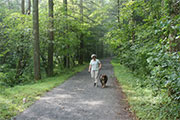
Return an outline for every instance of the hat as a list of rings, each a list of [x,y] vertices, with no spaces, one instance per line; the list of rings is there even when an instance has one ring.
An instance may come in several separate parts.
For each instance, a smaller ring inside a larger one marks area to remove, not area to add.
[[[92,54],[91,57],[91,58],[96,57],[98,56],[96,54]]]

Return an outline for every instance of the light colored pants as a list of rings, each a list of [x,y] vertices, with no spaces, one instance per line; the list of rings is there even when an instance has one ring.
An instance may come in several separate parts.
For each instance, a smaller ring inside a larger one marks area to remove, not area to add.
[[[92,70],[91,73],[91,79],[92,77],[94,79],[94,83],[97,83],[98,81],[98,77],[99,71],[97,70]]]

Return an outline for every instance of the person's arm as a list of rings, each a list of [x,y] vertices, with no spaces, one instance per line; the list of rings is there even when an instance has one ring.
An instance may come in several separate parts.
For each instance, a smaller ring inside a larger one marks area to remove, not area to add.
[[[100,61],[99,62],[99,71],[102,67],[102,65]]]
[[[99,66],[99,70],[102,68],[102,64],[100,62]]]

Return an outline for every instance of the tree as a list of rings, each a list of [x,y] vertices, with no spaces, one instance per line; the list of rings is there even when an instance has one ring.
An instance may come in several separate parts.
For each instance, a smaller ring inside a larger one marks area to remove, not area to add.
[[[68,4],[67,0],[63,0],[64,15],[64,24],[65,22],[64,27],[64,39],[67,40],[68,24],[67,23],[68,18],[67,20],[68,14]],[[67,53],[64,57],[64,67],[65,67],[69,68],[70,66],[70,62],[69,53]],[[69,45],[66,45],[66,49],[68,50],[69,49]]]
[[[0,62],[5,66],[3,69],[3,73],[7,74],[8,77],[11,77],[12,83],[6,83],[12,86],[14,85],[21,84],[24,82],[28,82],[28,78],[34,76],[33,71],[38,71],[40,65],[33,65],[37,68],[32,67],[32,61],[38,61],[37,56],[38,58],[39,50],[36,54],[35,49],[37,52],[37,43],[41,45],[40,50],[42,51],[40,55],[42,62],[42,68],[45,68],[46,75],[50,74],[51,68],[49,67],[53,67],[57,69],[63,69],[64,65],[67,68],[72,67],[75,65],[80,64],[89,59],[90,54],[97,52],[98,56],[103,55],[103,48],[98,46],[102,44],[100,40],[103,37],[105,32],[100,24],[101,24],[103,14],[105,13],[102,5],[103,0],[89,0],[85,1],[75,0],[63,0],[63,3],[59,2],[59,0],[53,0],[55,8],[53,12],[56,17],[50,17],[47,12],[48,10],[48,4],[49,0],[39,0],[39,8],[38,8],[41,12],[41,18],[39,18],[40,22],[39,31],[32,29],[37,27],[37,25],[32,25],[34,17],[34,12],[32,8],[34,4],[32,0],[13,0],[9,0],[10,4],[12,5],[10,9],[8,9],[8,0],[3,0],[2,5],[0,8],[0,22],[3,24],[0,24],[0,38],[3,42],[0,43],[0,48],[3,52],[0,56],[3,60]],[[39,43],[34,40],[38,36],[32,37],[36,34],[37,31],[39,35]],[[54,33],[53,42],[51,42],[51,33],[55,32]],[[32,40],[34,42],[34,46],[30,45]],[[33,14],[33,20],[30,15],[31,11]],[[98,43],[95,45],[97,49],[94,49],[94,43]],[[53,54],[50,54],[50,51],[52,50],[53,50]],[[51,49],[50,45],[53,45],[53,49]],[[104,4],[108,3],[104,0]],[[68,58],[64,61],[64,57]],[[15,72],[8,72],[11,70]],[[55,74],[59,73],[57,70]],[[12,75],[7,73],[14,73]],[[25,8],[25,14],[23,13]],[[7,66],[6,64],[12,64]],[[52,63],[50,66],[50,61]],[[33,52],[33,48],[34,50],[34,55]],[[52,27],[52,23],[54,24]]]
[[[53,14],[53,7],[54,5],[53,0],[49,0],[49,37],[48,52],[48,76],[53,76],[53,53],[54,49],[53,51],[54,47],[53,49],[54,36],[53,29],[54,29]]]
[[[21,4],[22,14],[25,14],[25,0],[21,0]]]
[[[31,0],[28,0],[28,4],[27,13],[29,16],[31,13]]]
[[[118,24],[119,29],[120,27],[120,0],[117,0],[117,8],[118,10],[117,14]]]
[[[84,46],[83,33],[81,33],[80,36],[80,47],[79,60],[79,64],[83,64],[84,52],[83,53]],[[81,27],[82,27],[83,21],[83,0],[80,0],[80,12],[81,18],[80,19],[81,23]]]
[[[34,76],[35,80],[37,80],[41,79],[40,66],[40,52],[39,37],[39,15],[38,11],[39,13],[38,6],[38,0],[33,0],[33,28],[34,44]]]
[[[17,52],[19,57],[17,64],[16,71],[16,76],[15,77],[17,81],[21,75],[22,77],[23,71],[24,67],[25,69],[26,64],[26,60],[24,60],[26,55],[26,51],[24,50],[24,46],[23,45],[19,45],[17,48]],[[21,2],[21,13],[24,14],[25,14],[25,1],[23,0]],[[25,35],[21,34],[21,39],[20,39],[23,44],[24,41],[24,36]],[[22,19],[22,25],[24,23],[24,19]]]

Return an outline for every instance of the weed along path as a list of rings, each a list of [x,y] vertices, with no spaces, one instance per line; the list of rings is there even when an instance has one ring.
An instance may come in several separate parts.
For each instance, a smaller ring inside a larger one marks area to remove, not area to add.
[[[47,93],[43,96],[30,107],[22,113],[14,118],[14,119],[19,120],[132,120],[134,119],[130,112],[128,111],[128,107],[127,103],[124,99],[123,94],[121,90],[117,84],[116,79],[112,76],[114,76],[113,68],[111,64],[110,63],[110,59],[107,59],[101,62],[103,66],[101,72],[107,74],[109,78],[106,88],[102,89],[99,82],[99,87],[94,87],[90,75],[87,71],[87,69],[77,74],[58,87],[55,88],[51,91]]]

